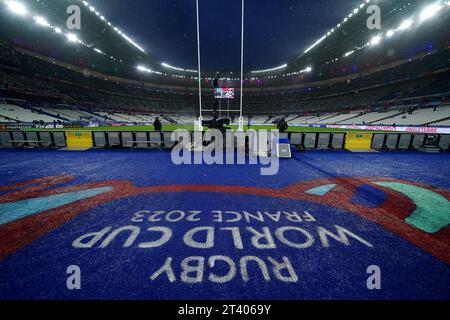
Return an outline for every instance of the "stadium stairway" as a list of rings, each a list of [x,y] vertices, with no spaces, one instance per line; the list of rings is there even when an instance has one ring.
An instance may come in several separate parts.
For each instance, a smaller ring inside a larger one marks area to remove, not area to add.
[[[264,124],[270,124],[272,119],[273,119],[273,116],[269,116],[267,120],[266,120]]]
[[[28,105],[23,105],[22,108],[30,110],[39,114],[42,114],[51,117],[56,119],[54,120],[59,120],[68,121],[70,120],[61,116],[59,118],[55,115],[40,109],[35,108],[37,107],[32,107]]]
[[[109,120],[113,120],[111,119],[110,119],[106,116],[104,116],[100,115],[93,111],[83,108],[81,108],[81,110],[94,116],[95,117],[96,117],[105,121]]]
[[[18,120],[10,118],[9,117],[0,115],[0,122],[17,122],[15,123],[19,122]],[[3,121],[4,120],[6,121]]]
[[[327,120],[330,119],[331,119],[337,116],[336,114],[330,114],[330,115],[323,117],[322,116],[318,117],[316,121],[311,122],[311,124],[315,124],[326,123]]]
[[[340,124],[345,122],[356,118],[360,116],[359,115],[355,113],[356,114],[348,114],[346,115],[350,117],[349,118],[345,118],[344,120],[337,121],[336,123],[336,121],[332,124]],[[342,116],[344,116],[343,114]]]
[[[166,115],[161,115],[162,118],[169,122],[173,124],[174,124],[178,123],[173,119]]]
[[[375,123],[383,121],[389,119],[394,118],[398,116],[407,113],[405,112],[400,112],[393,115],[389,115],[391,116],[385,118],[379,119],[375,121],[373,121],[367,124],[375,124]]]
[[[436,121],[431,122],[425,125],[446,125],[446,123],[450,123],[450,117],[446,117],[448,118],[444,118]]]

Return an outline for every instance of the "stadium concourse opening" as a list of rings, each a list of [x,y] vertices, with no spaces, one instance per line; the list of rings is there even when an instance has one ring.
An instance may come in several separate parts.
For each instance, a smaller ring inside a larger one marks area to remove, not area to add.
[[[448,0],[344,1],[305,1],[302,5],[275,1],[231,1],[223,11],[218,0],[179,1],[175,0],[134,1],[0,0],[0,257],[0,300],[224,300],[450,300],[450,49],[448,43],[450,4]],[[259,308],[246,308],[270,316],[277,310],[262,302]],[[182,312],[188,313],[194,306],[183,304]]]

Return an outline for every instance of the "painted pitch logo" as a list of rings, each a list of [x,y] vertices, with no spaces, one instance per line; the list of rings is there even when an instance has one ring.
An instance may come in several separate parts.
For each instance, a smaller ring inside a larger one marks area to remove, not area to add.
[[[296,200],[320,204],[344,210],[360,216],[376,223],[406,240],[427,251],[450,265],[450,235],[449,231],[450,217],[450,191],[403,180],[384,178],[344,178],[322,179],[302,182],[280,189],[211,185],[183,185],[136,187],[131,181],[108,181],[56,188],[59,185],[71,182],[74,178],[70,176],[52,176],[0,187],[0,260],[17,251],[83,213],[102,204],[138,195],[189,192],[249,195],[273,198]],[[378,203],[369,205],[356,196],[362,187],[383,194]]]

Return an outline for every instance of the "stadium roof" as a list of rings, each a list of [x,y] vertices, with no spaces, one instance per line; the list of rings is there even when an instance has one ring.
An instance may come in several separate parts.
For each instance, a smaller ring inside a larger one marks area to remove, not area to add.
[[[0,27],[4,30],[1,37],[6,37],[16,45],[67,62],[120,76],[135,78],[156,75],[160,79],[166,77],[170,81],[178,78],[195,80],[197,71],[168,65],[160,61],[150,53],[130,35],[123,32],[86,1],[76,0],[0,0],[2,8]],[[292,81],[305,74],[313,73],[315,77],[327,77],[334,75],[334,69],[360,69],[362,63],[387,63],[390,58],[401,58],[421,51],[424,43],[433,47],[447,47],[448,43],[450,1],[444,0],[415,1],[411,0],[363,0],[351,13],[343,13],[343,19],[314,43],[299,54],[297,58],[282,66],[246,72],[246,80],[288,77]],[[67,8],[74,4],[79,5],[83,19],[83,28],[79,30],[68,30],[66,26],[67,16]],[[366,23],[369,16],[366,9],[374,3],[381,8],[382,27],[380,30],[369,30]],[[206,78],[213,78],[216,73],[207,71],[202,75]]]
[[[431,23],[424,20],[430,20],[434,15],[443,14],[437,19],[441,21],[448,21],[449,1],[438,1],[386,0],[373,1],[369,0],[362,0],[361,4],[348,13],[339,23],[332,27],[320,38],[289,64],[287,71],[301,70],[305,65],[324,65],[348,59],[356,53],[364,51],[365,56],[371,55],[370,48],[381,44],[382,41],[397,41],[403,37],[422,31],[426,32],[431,42],[440,36],[428,31],[436,21]],[[370,30],[367,25],[367,20],[372,15],[367,12],[374,3],[381,9],[381,29]],[[430,19],[424,18],[425,13]],[[444,40],[449,40],[447,36]]]

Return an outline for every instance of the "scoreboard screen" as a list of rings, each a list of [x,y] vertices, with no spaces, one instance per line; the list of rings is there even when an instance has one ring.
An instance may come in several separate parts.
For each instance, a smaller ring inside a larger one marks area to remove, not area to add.
[[[233,88],[216,88],[215,91],[215,98],[218,99],[234,99],[235,95],[235,92]]]

